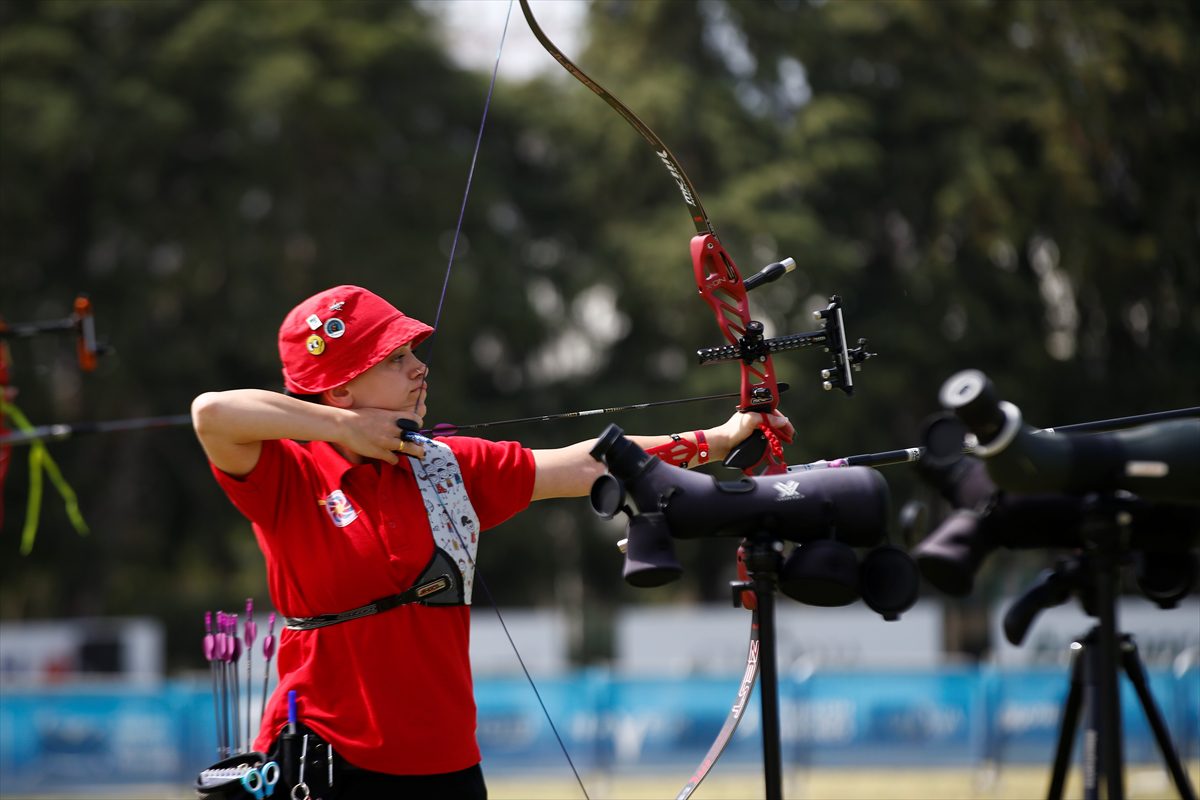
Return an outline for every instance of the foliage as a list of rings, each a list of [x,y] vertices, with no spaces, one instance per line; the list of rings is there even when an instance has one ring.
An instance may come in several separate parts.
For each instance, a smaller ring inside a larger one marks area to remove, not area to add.
[[[851,400],[817,390],[820,359],[803,351],[776,359],[781,377],[794,386],[784,405],[802,432],[791,462],[914,445],[942,381],[958,368],[981,367],[1034,424],[1060,424],[1194,404],[1200,384],[1195,351],[1200,329],[1197,175],[1197,7],[1185,2],[871,2],[595,0],[586,19],[591,45],[571,57],[654,128],[688,170],[716,227],[745,274],[789,254],[801,269],[751,298],[774,333],[811,329],[810,312],[835,291],[845,298],[848,329],[877,351]],[[201,390],[277,384],[275,324],[298,298],[338,281],[369,285],[424,319],[433,320],[488,77],[454,67],[424,11],[406,2],[65,1],[0,5],[0,195],[0,310],[10,322],[63,315],[75,292],[88,291],[114,350],[95,374],[80,377],[62,340],[18,342],[13,377],[34,424],[181,412]],[[733,389],[736,367],[692,368],[693,349],[718,342],[715,328],[693,296],[685,244],[691,230],[674,189],[649,148],[613,111],[563,73],[497,87],[435,346],[432,406],[439,419],[466,422]],[[7,617],[136,612],[152,606],[175,625],[173,664],[190,664],[198,611],[266,592],[246,525],[218,492],[189,433],[160,431],[53,445],[95,534],[77,540],[63,515],[48,513],[36,552],[1,566],[0,613]],[[480,563],[499,602],[582,604],[598,637],[580,644],[582,657],[603,655],[603,610],[615,602],[690,596],[725,601],[733,542],[681,543],[688,576],[676,589],[634,593],[619,584],[618,529],[595,522],[580,500],[537,507],[499,531]],[[727,406],[649,412],[615,421],[633,431],[689,429],[715,423]],[[596,435],[594,420],[500,432],[539,447]],[[26,477],[14,468],[6,486],[5,550],[13,555]],[[895,502],[923,494],[905,469],[889,468]]]

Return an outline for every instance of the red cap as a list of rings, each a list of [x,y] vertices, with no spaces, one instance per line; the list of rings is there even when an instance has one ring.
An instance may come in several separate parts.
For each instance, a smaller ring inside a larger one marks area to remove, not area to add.
[[[433,328],[418,320],[407,316],[379,296],[358,286],[341,285],[309,297],[289,312],[280,328],[278,342],[285,388],[296,394],[314,394],[343,385],[381,361],[396,349],[406,344],[415,346],[433,332]]]

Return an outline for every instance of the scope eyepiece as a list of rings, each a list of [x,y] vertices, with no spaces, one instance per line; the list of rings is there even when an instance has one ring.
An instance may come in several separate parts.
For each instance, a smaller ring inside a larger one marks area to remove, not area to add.
[[[623,430],[615,424],[610,424],[598,438],[589,454],[596,460],[605,464],[612,475],[622,482],[630,481],[637,477],[655,457],[649,455],[642,448],[625,438]]]

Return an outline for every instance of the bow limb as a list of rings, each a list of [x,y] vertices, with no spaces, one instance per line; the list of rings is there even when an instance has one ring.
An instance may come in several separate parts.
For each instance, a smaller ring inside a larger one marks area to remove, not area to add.
[[[685,172],[660,137],[651,129],[631,110],[572,62],[543,31],[534,16],[527,0],[520,0],[520,5],[530,30],[550,55],[554,57],[564,69],[619,113],[651,146],[677,185],[682,197],[690,212],[692,220],[698,234],[713,233],[712,226],[695,189]]]
[[[751,629],[744,674],[731,708],[721,729],[698,767],[677,795],[675,800],[687,800],[704,779],[729,743],[743,717],[759,672],[760,633],[759,628],[759,612],[755,607],[752,612]]]
[[[570,60],[544,32],[535,18],[527,0],[520,0],[520,6],[531,31],[546,50],[569,73],[621,115],[652,148],[680,192],[696,231],[691,243],[694,278],[701,298],[710,306],[724,338],[741,353],[741,387],[739,407],[742,411],[770,413],[778,407],[779,391],[769,351],[763,346],[762,326],[752,320],[747,299],[747,290],[737,266],[719,242],[712,224],[687,173],[660,137],[631,110]],[[725,463],[752,475],[762,465],[769,474],[787,470],[778,441],[769,431],[761,430],[735,448]]]

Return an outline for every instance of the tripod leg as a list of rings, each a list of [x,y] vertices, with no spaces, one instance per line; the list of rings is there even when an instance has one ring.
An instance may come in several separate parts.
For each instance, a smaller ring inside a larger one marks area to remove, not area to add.
[[[762,726],[765,790],[766,800],[782,800],[782,778],[778,686],[776,658],[773,590],[761,591],[755,589],[760,621],[760,659],[761,679],[759,687],[762,710]]]
[[[1124,800],[1124,772],[1118,661],[1121,654],[1116,629],[1116,615],[1113,591],[1115,581],[1105,585],[1098,575],[1096,593],[1101,603],[1099,633],[1099,642],[1092,660],[1096,672],[1093,681],[1099,697],[1096,706],[1098,712],[1093,718],[1098,726],[1095,731],[1099,752],[1099,767],[1107,788],[1107,800]]]
[[[1072,646],[1072,655],[1070,684],[1061,719],[1051,782],[1047,796],[1048,800],[1062,800],[1064,788],[1082,700],[1083,678],[1083,646],[1076,641]]]
[[[1171,741],[1165,722],[1149,689],[1147,676],[1138,654],[1136,645],[1130,636],[1122,636],[1121,660],[1125,671],[1137,693],[1141,706],[1152,729],[1157,743],[1179,794],[1182,800],[1196,800],[1196,796],[1176,750]]]

